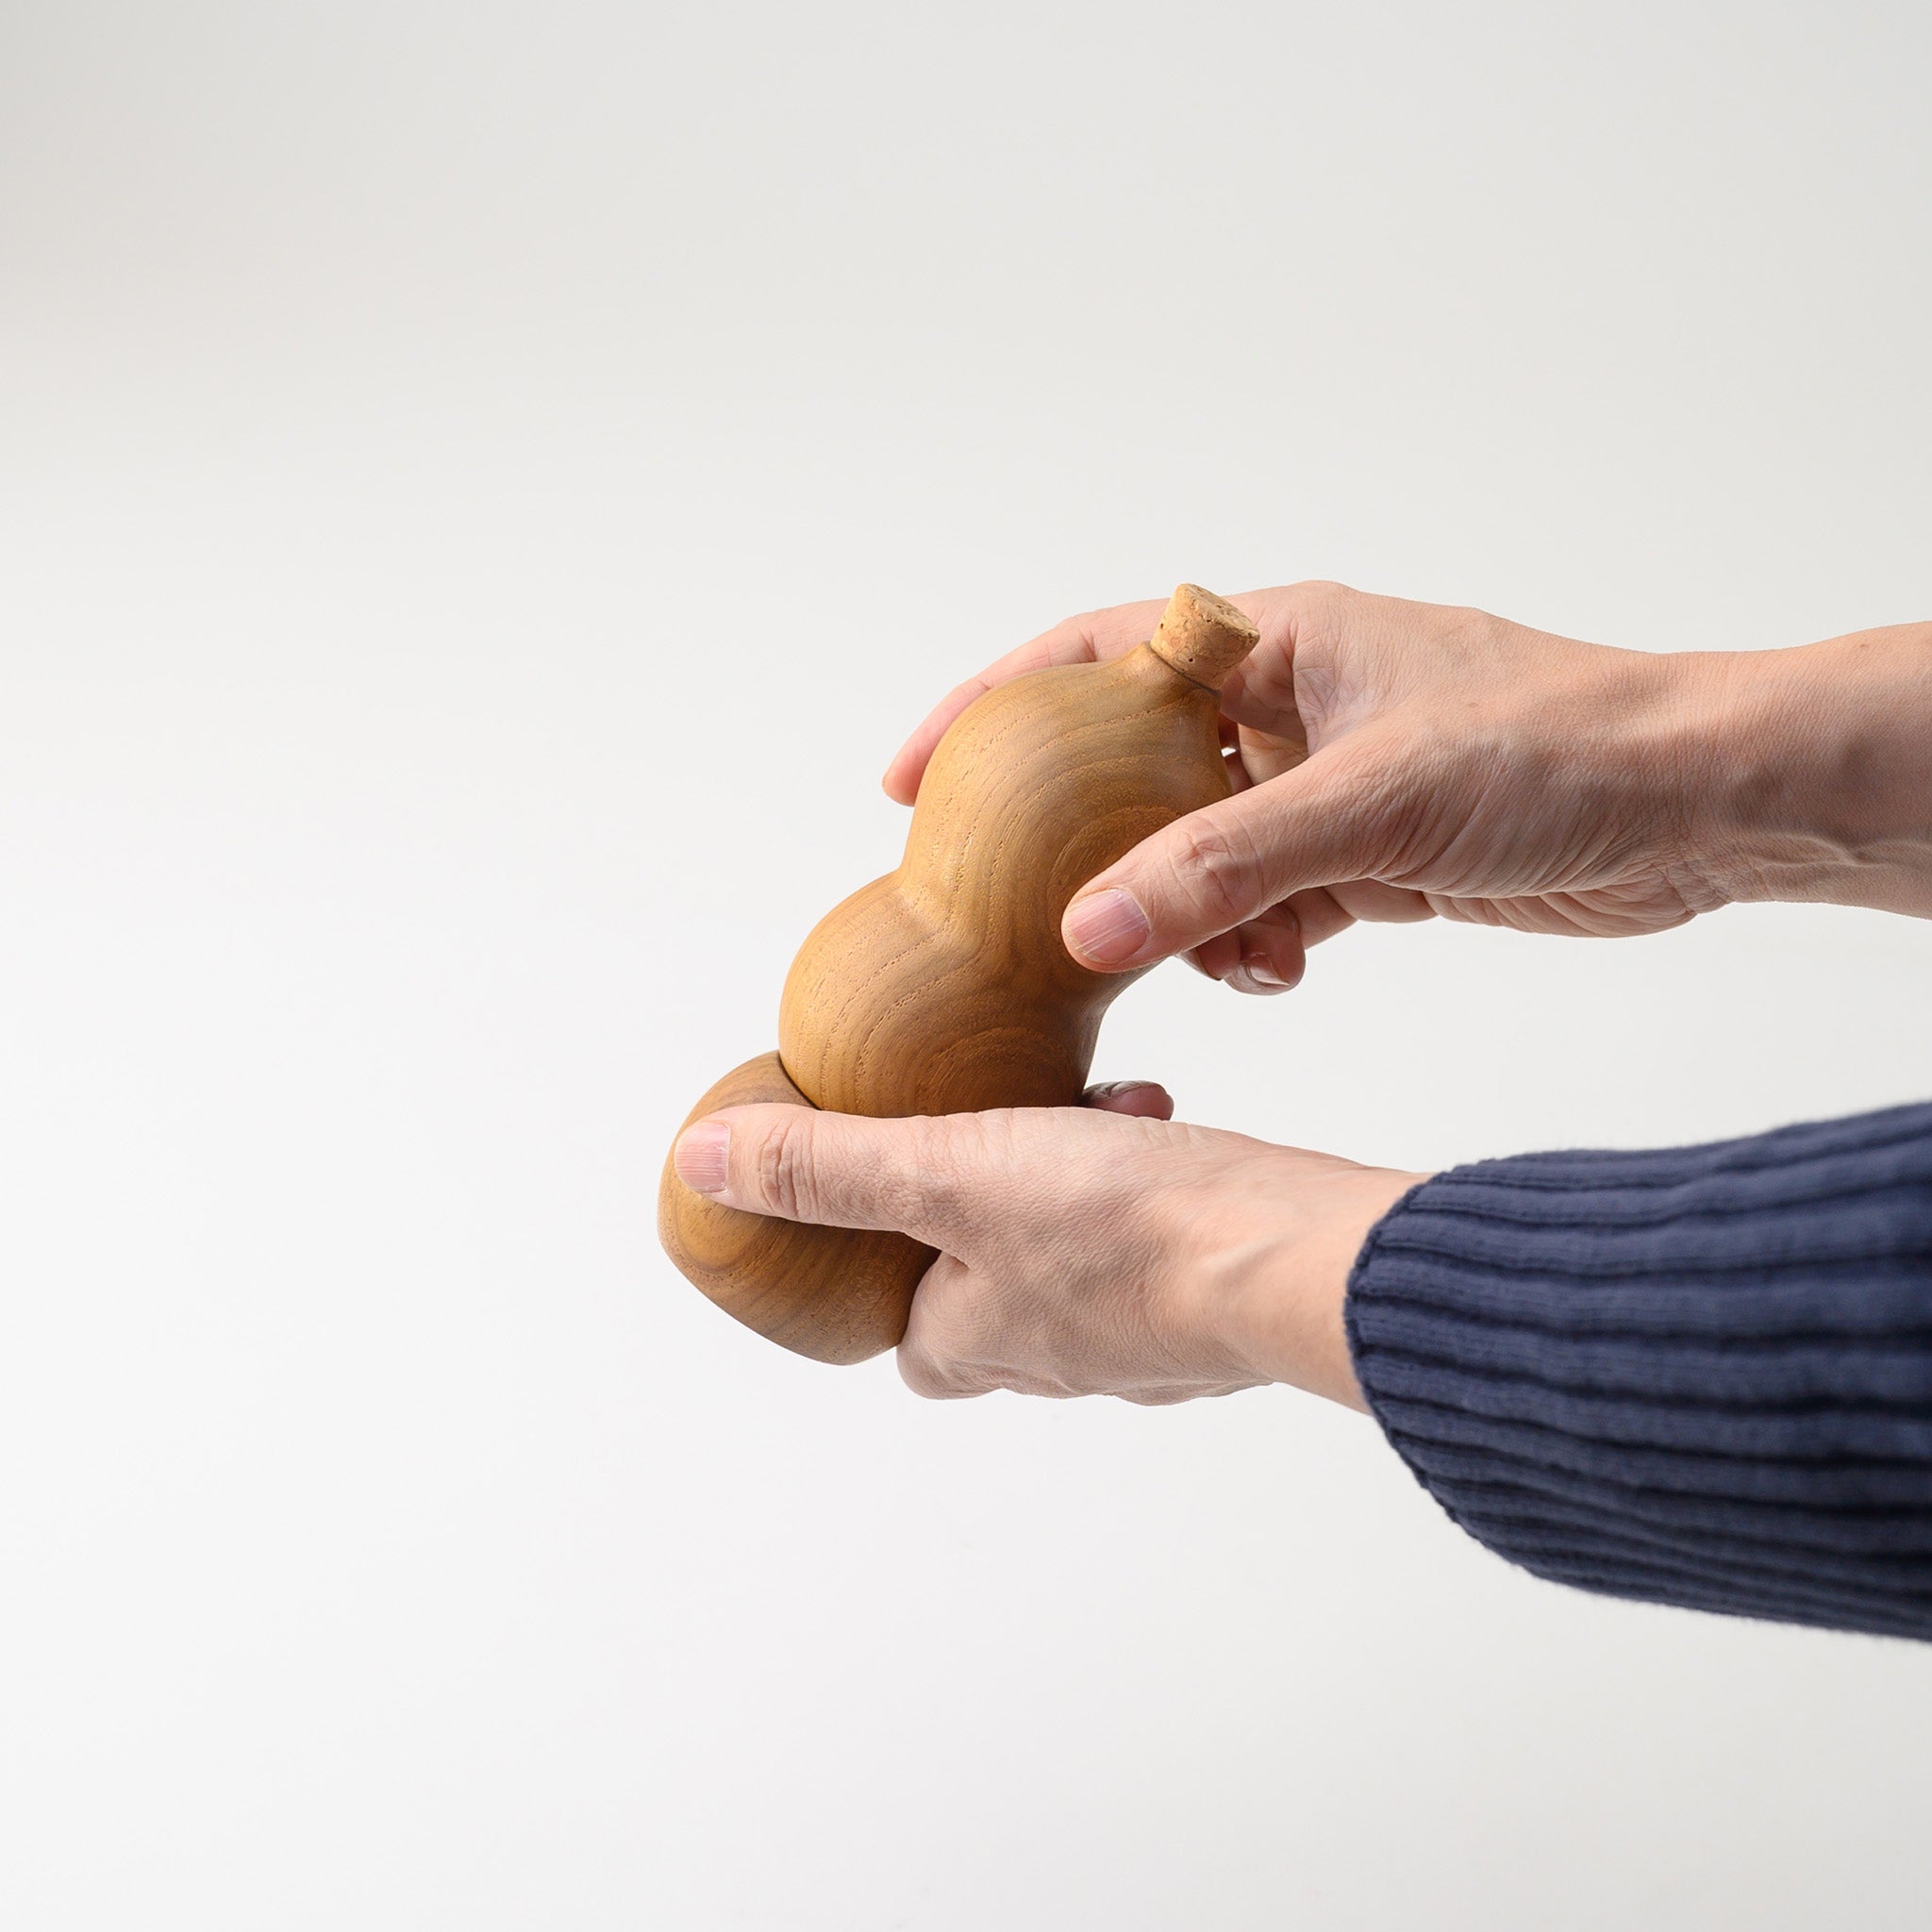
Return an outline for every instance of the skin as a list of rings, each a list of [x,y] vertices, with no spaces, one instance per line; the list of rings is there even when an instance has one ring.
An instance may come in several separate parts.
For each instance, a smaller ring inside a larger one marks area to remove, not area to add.
[[[1577,642],[1488,616],[1307,583],[1235,599],[1260,625],[1260,643],[1223,691],[1223,733],[1235,796],[1167,827],[1081,889],[1062,925],[1070,952],[1095,970],[1123,970],[1177,955],[1241,993],[1274,995],[1300,981],[1307,948],[1356,923],[1449,918],[1577,938],[1651,934],[1741,900],[1824,901],[1932,918],[1932,624],[1893,626],[1782,651],[1657,655]],[[1175,1123],[1162,1089],[1126,1082],[1089,1093],[1087,1107],[876,1122],[775,1107],[728,1109],[686,1130],[675,1156],[686,1183],[735,1207],[833,1224],[903,1229],[942,1251],[919,1289],[898,1362],[908,1386],[925,1395],[1108,1393],[1152,1404],[1281,1381],[1360,1407],[1341,1322],[1348,1274],[1371,1228],[1424,1177]],[[958,712],[991,687],[1025,670],[1117,657],[1149,636],[1163,606],[1150,601],[1068,620],[956,689],[915,731],[885,774],[888,794],[910,805],[932,749]]]

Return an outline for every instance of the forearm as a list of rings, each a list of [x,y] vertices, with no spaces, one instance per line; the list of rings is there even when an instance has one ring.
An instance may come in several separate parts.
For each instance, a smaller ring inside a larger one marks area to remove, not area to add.
[[[1353,1273],[1347,1320],[1359,1384],[1391,1440],[1454,1519],[1495,1551],[1544,1576],[1602,1591],[1740,1614],[1932,1639],[1932,1107],[1918,1107],[1693,1149],[1526,1157],[1448,1172],[1417,1189],[1377,1224]]]
[[[1690,800],[1687,858],[1728,900],[1833,901],[1932,918],[1932,625],[1911,625],[1855,634],[1798,649],[1691,657],[1676,661],[1687,696],[1680,712],[1679,756]]]

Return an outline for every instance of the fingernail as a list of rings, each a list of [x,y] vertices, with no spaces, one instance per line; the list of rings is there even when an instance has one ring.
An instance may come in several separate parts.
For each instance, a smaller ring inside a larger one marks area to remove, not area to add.
[[[722,1194],[726,1186],[730,1132],[728,1123],[706,1122],[687,1129],[679,1138],[674,1149],[674,1165],[680,1179],[694,1191],[708,1195]]]
[[[1229,972],[1224,983],[1236,991],[1259,996],[1272,996],[1290,990],[1290,982],[1280,976],[1272,967],[1260,962],[1242,961]]]
[[[1141,952],[1151,936],[1151,924],[1137,900],[1124,889],[1108,889],[1074,903],[1064,919],[1064,932],[1071,949],[1082,959],[1100,965],[1125,965]]]

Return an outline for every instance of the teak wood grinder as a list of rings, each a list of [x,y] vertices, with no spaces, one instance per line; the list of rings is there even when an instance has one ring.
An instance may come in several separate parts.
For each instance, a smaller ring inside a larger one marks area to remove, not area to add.
[[[1059,934],[1062,914],[1077,888],[1162,826],[1231,792],[1218,741],[1219,688],[1258,640],[1255,624],[1223,598],[1181,585],[1150,641],[1114,661],[1045,668],[996,687],[973,703],[945,732],[924,774],[901,866],[847,898],[810,932],[789,972],[781,1000],[778,1051],[746,1062],[712,1086],[685,1122],[735,1104],[774,1102],[883,1117],[1076,1104],[1082,1095],[1105,1008],[1140,973],[1092,973],[1072,959]],[[935,1252],[903,1234],[797,1224],[724,1207],[686,1188],[667,1159],[659,1189],[659,1235],[667,1254],[701,1291],[738,1320],[793,1351],[832,1363],[858,1362],[897,1344],[913,1292]]]

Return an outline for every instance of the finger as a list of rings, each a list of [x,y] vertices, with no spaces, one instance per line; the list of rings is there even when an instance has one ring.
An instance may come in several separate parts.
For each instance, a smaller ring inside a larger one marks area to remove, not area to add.
[[[1089,1391],[1057,1372],[1050,1352],[1042,1357],[1045,1338],[1039,1309],[1030,1315],[1001,1298],[996,1279],[978,1273],[956,1257],[943,1255],[930,1267],[915,1293],[897,1357],[902,1379],[918,1394],[938,1399],[971,1397],[1001,1390],[1051,1398],[1064,1398]]]
[[[1239,966],[1241,959],[1241,941],[1239,931],[1214,936],[1181,956],[1187,963],[1207,977],[1224,984],[1229,974]]]
[[[1260,785],[1184,817],[1155,834],[1081,889],[1067,908],[1061,933],[1074,958],[1095,971],[1121,971],[1155,962],[1232,930],[1298,892],[1341,881],[1373,878],[1399,860],[1406,778],[1398,762],[1377,758],[1367,737],[1348,741]]]
[[[1254,993],[1262,997],[1291,991],[1300,985],[1307,961],[1291,907],[1271,907],[1259,917],[1236,926],[1231,933],[1216,933],[1181,957],[1197,971],[1240,993]]]
[[[907,1330],[897,1351],[897,1364],[903,1382],[916,1394],[930,1399],[961,1399],[985,1394],[1003,1385],[996,1376],[971,1359],[961,1347],[972,1326],[970,1317],[977,1299],[967,1265],[953,1256],[941,1254],[924,1276],[911,1303]]]
[[[1305,969],[1307,949],[1334,937],[1356,923],[1355,916],[1337,903],[1329,889],[1316,888],[1293,895],[1285,905],[1299,931],[1301,951],[1300,963],[1285,958],[1272,960],[1277,974],[1291,984],[1298,984],[1300,972]],[[1191,967],[1223,983],[1241,964],[1253,923],[1211,938],[1181,957]],[[1260,916],[1266,922],[1281,908]],[[1377,891],[1391,891],[1395,889],[1376,887]],[[1420,898],[1421,894],[1402,894],[1406,898]]]
[[[1326,888],[1312,888],[1291,896],[1289,903],[1295,913],[1305,949],[1324,942],[1355,924],[1355,915],[1340,903],[1333,890]]]
[[[1173,1118],[1175,1104],[1165,1089],[1157,1083],[1134,1080],[1099,1084],[1087,1089],[1083,1103],[1090,1108],[1135,1117],[1167,1121]]]
[[[1109,1391],[1118,1398],[1141,1407],[1170,1407],[1199,1399],[1224,1397],[1257,1386],[1252,1381],[1229,1381],[1158,1385],[1120,1389]]]
[[[1298,714],[1291,713],[1298,727],[1293,735],[1260,730],[1243,724],[1236,726],[1234,758],[1246,782],[1237,790],[1267,781],[1305,762],[1309,754],[1305,730],[1299,728]]]
[[[1237,963],[1224,976],[1224,983],[1235,991],[1252,995],[1272,996],[1291,990],[1301,982],[1306,964],[1305,948],[1297,913],[1291,903],[1266,908],[1256,919],[1242,923],[1232,935],[1240,948]]]
[[[830,1226],[877,1226],[917,1236],[936,1245],[941,1181],[951,1174],[946,1122],[936,1119],[876,1121],[850,1113],[820,1113],[814,1108],[763,1104],[760,1108],[725,1108],[682,1131],[672,1156],[680,1180],[694,1191],[728,1207]]]
[[[1336,884],[1328,890],[1335,904],[1349,919],[1365,923],[1414,923],[1436,917],[1436,909],[1425,895],[1420,891],[1391,886],[1378,880],[1369,879]]]
[[[1158,600],[1124,605],[1070,619],[1012,651],[951,691],[918,726],[890,763],[881,784],[889,796],[904,806],[913,804],[929,757],[951,724],[977,698],[996,686],[1024,673],[1055,665],[1099,661],[1121,656],[1151,636],[1165,606]]]
[[[1291,903],[1265,909],[1257,919],[1211,938],[1180,957],[1198,971],[1241,993],[1267,996],[1291,990],[1304,977],[1307,941],[1300,931],[1298,911]]]
[[[684,1185],[727,1207],[829,1226],[876,1226],[958,1252],[977,1227],[1009,1211],[1034,1174],[1023,1127],[1035,1117],[1024,1110],[876,1120],[854,1113],[826,1113],[781,1105],[722,1108],[679,1135],[672,1158]]]

